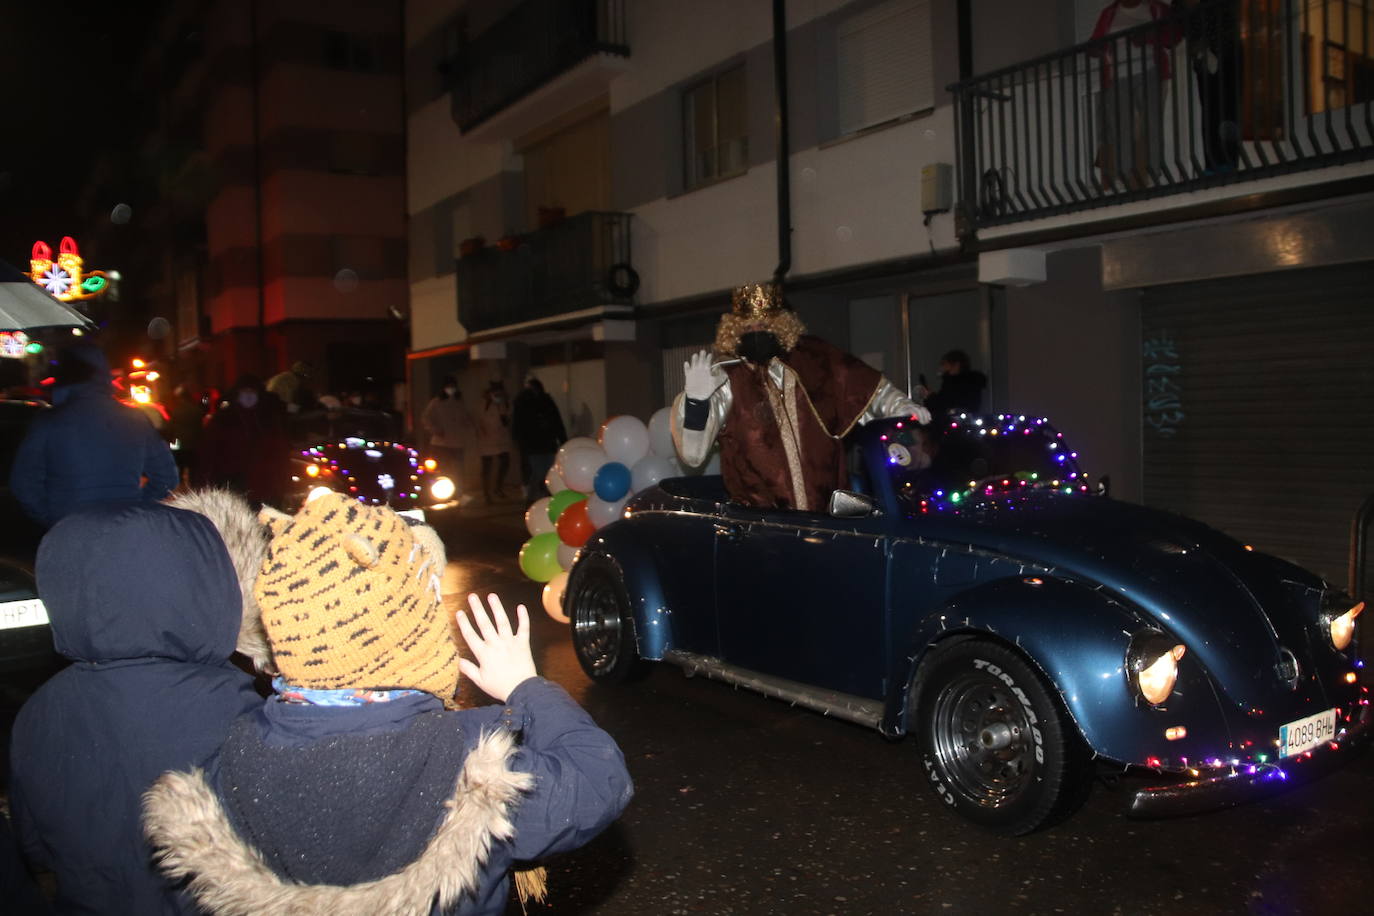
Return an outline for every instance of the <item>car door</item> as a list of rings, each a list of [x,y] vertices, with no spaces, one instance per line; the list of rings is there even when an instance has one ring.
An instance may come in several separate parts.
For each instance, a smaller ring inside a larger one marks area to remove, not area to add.
[[[725,508],[716,525],[716,599],[722,658],[727,662],[756,671],[869,698],[881,698],[887,657],[885,595],[888,535],[882,518],[836,520],[816,514],[731,506]]]

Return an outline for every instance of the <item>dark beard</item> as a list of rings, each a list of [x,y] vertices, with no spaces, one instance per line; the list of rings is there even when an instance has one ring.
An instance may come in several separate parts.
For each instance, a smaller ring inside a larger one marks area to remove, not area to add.
[[[784,355],[784,351],[776,335],[767,331],[750,331],[741,335],[737,351],[739,355],[749,361],[758,365],[767,365],[772,358]]]

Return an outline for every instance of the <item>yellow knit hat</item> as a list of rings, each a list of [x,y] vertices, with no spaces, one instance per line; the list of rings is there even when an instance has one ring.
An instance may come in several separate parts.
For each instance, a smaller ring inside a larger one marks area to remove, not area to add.
[[[324,689],[420,689],[446,700],[453,698],[458,682],[458,651],[451,628],[441,606],[439,583],[443,568],[443,558],[415,536],[405,519],[388,508],[365,506],[340,494],[326,494],[306,504],[294,517],[263,515],[272,536],[254,592],[277,667],[287,682],[294,686]]]

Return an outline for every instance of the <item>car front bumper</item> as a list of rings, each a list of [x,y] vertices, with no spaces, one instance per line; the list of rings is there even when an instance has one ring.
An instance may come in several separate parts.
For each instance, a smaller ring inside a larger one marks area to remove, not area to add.
[[[1128,814],[1142,818],[1186,815],[1248,803],[1276,793],[1336,769],[1345,762],[1355,748],[1365,742],[1374,728],[1374,706],[1362,705],[1360,717],[1334,740],[1312,751],[1311,756],[1301,755],[1271,764],[1235,766],[1228,772],[1185,781],[1144,788],[1135,792],[1128,807]]]

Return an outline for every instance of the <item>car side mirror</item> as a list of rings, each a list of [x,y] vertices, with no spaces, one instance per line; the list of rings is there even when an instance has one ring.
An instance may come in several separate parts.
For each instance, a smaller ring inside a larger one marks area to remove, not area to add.
[[[1096,494],[1100,496],[1109,496],[1111,483],[1109,475],[1103,475],[1098,481],[1096,488]]]
[[[832,492],[829,500],[828,513],[833,518],[859,518],[871,516],[876,513],[876,503],[871,497],[851,490],[837,489]]]

